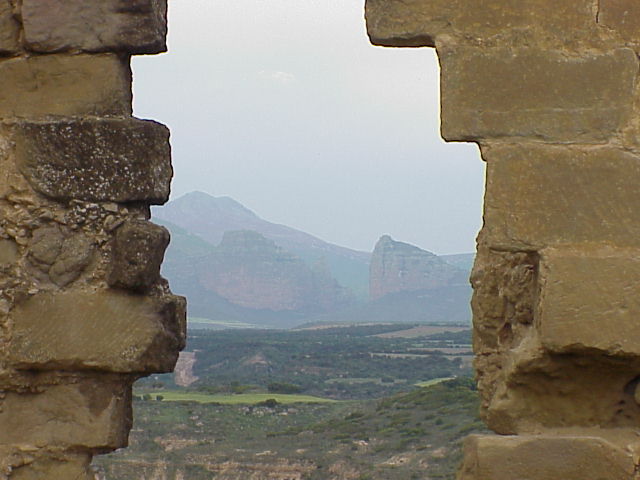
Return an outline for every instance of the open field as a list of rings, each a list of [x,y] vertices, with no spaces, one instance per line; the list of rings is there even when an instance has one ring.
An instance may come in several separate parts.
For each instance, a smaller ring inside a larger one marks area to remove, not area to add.
[[[215,329],[213,330],[221,329],[247,329],[258,328],[258,326],[253,324],[229,320],[229,321],[216,320],[200,317],[188,317],[188,327],[191,329]]]
[[[450,380],[452,380],[456,377],[442,377],[444,378],[439,378],[433,379],[423,382],[419,382],[415,384],[417,386],[423,388],[427,388],[441,383]]]
[[[461,458],[461,438],[470,433],[481,433],[485,430],[477,415],[479,405],[473,382],[468,378],[458,378],[448,381],[434,379],[429,388],[407,387],[411,390],[387,398],[358,401],[266,405],[217,405],[212,403],[152,401],[135,401],[135,423],[131,436],[131,447],[96,459],[100,480],[213,480],[268,480],[285,479],[308,480],[409,480],[414,479],[453,480]]]
[[[421,325],[408,329],[382,333],[374,336],[381,338],[415,338],[422,337],[450,332],[460,332],[465,330],[469,330],[470,326],[459,326],[453,325],[449,326]]]
[[[163,401],[178,402],[215,403],[225,405],[253,405],[273,399],[282,404],[305,403],[322,403],[335,402],[334,400],[308,395],[286,394],[267,393],[245,394],[209,394],[197,392],[163,390],[158,392],[136,392],[137,396],[147,393],[151,394],[154,399],[158,395],[162,395]]]

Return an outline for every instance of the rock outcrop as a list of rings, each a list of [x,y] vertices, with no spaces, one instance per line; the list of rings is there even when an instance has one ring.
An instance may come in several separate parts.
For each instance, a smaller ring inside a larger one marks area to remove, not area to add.
[[[302,260],[279,247],[272,241],[253,231],[232,231],[225,233],[220,244],[213,253],[199,259],[190,266],[200,285],[230,302],[243,307],[258,310],[287,311],[325,311],[335,309],[345,305],[350,301],[349,293],[336,282],[324,268],[309,268]]]
[[[370,299],[376,300],[389,294],[403,292],[413,292],[447,286],[468,284],[468,276],[466,272],[446,262],[435,254],[406,243],[395,241],[389,236],[385,235],[380,238],[373,251],[370,268]]]
[[[171,231],[177,226],[193,234],[212,245],[217,245],[221,242],[225,232],[244,230],[256,231],[268,239],[274,241],[276,245],[295,255],[312,267],[318,262],[326,261],[331,271],[331,275],[342,285],[351,289],[359,299],[364,300],[368,297],[368,270],[370,253],[354,250],[329,243],[302,231],[284,225],[273,223],[261,218],[252,211],[230,197],[214,197],[202,192],[191,192],[170,202],[161,208],[154,208],[154,217],[165,222]],[[170,254],[176,250],[170,248]]]

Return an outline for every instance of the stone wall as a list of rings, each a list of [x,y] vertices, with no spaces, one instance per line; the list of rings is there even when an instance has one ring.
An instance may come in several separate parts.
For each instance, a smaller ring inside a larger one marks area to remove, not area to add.
[[[638,53],[640,49],[640,2],[630,0],[367,0],[366,17],[373,44],[396,47],[436,47],[441,64],[442,136],[449,141],[476,141],[487,166],[484,224],[478,238],[478,253],[472,277],[476,366],[484,420],[498,435],[468,437],[459,480],[637,479],[640,450],[640,290],[640,91]]]
[[[92,480],[89,464],[93,455],[126,446],[131,420],[131,384],[148,373],[171,371],[185,340],[185,299],[171,295],[166,281],[160,277],[160,266],[169,238],[167,230],[149,222],[149,206],[167,201],[172,174],[168,129],[158,123],[132,118],[130,56],[165,51],[166,0],[0,0],[0,480]]]

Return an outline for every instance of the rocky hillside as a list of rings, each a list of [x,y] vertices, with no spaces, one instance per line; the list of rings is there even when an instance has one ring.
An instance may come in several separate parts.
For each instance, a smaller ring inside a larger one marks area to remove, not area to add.
[[[208,255],[200,259],[192,265],[193,273],[204,288],[241,307],[263,310],[281,311],[286,310],[325,311],[339,308],[349,303],[350,297],[347,290],[341,287],[320,264],[315,268],[308,267],[302,260],[283,249],[256,231],[226,231],[219,246]]]
[[[310,266],[296,256],[288,252],[257,232],[243,230],[226,232],[218,246],[214,246],[185,230],[165,222],[172,232],[172,242],[167,253],[163,273],[171,282],[173,290],[188,297],[190,317],[200,317],[223,322],[240,322],[267,326],[286,327],[296,325],[303,316],[338,310],[351,304],[354,300],[350,290],[341,286],[331,275],[327,267],[320,262]]]
[[[214,197],[202,192],[192,192],[170,202],[163,207],[154,209],[153,216],[162,223],[169,223],[189,232],[198,238],[212,245],[218,245],[222,240],[225,232],[230,231],[247,230],[256,231],[282,248],[300,258],[311,267],[318,262],[324,262],[334,278],[342,285],[349,288],[357,295],[365,299],[367,294],[368,276],[370,253],[354,250],[329,243],[296,229],[266,221],[230,197]]]
[[[464,323],[470,320],[468,272],[473,255],[440,257],[413,246],[384,237],[378,242],[371,271],[372,300],[369,299],[369,253],[358,252],[330,244],[297,230],[265,221],[229,197],[213,197],[196,191],[170,203],[167,207],[154,210],[154,221],[168,227],[172,237],[163,266],[163,275],[169,279],[175,292],[189,297],[189,316],[212,321],[219,325],[227,323],[286,328],[309,322],[411,322]]]
[[[378,240],[371,259],[370,272],[370,294],[371,300],[377,300],[387,295],[402,292],[414,292],[444,287],[463,286],[468,285],[468,273],[461,269],[448,263],[441,258],[432,253],[406,243],[395,241],[389,236],[385,235]]]

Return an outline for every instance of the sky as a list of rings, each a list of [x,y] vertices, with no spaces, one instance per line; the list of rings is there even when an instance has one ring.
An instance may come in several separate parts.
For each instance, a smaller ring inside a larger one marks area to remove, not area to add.
[[[392,49],[371,46],[366,35],[363,0],[169,0],[169,54],[134,58],[134,113],[139,117],[157,120],[170,126],[175,174],[172,190],[172,199],[196,190],[219,196],[231,196],[267,220],[300,229],[332,243],[369,252],[383,233],[439,254],[471,252],[475,250],[475,237],[481,224],[484,167],[475,144],[444,144],[439,135],[439,85],[437,60],[433,49]]]

